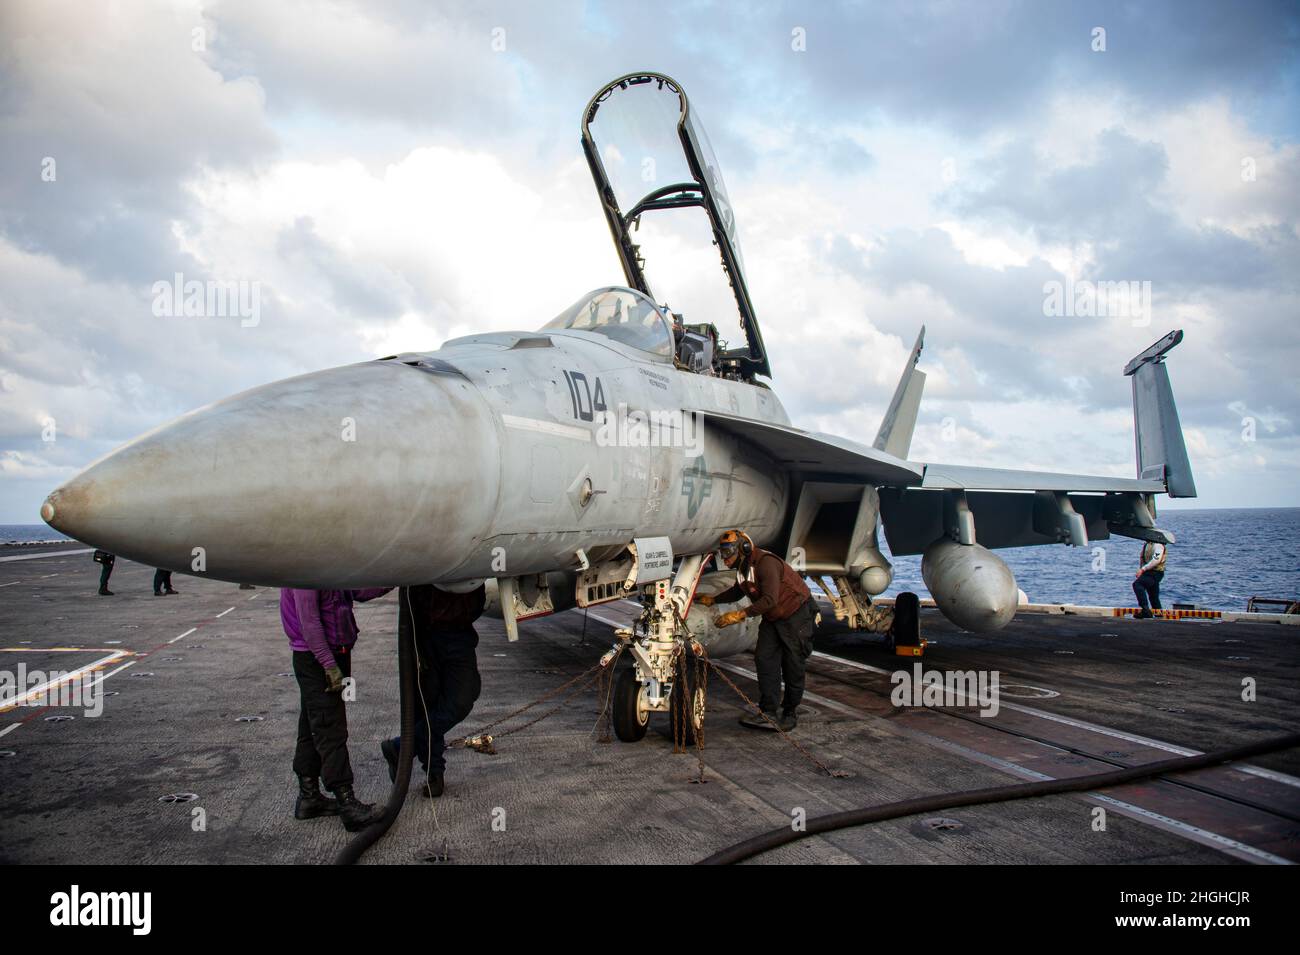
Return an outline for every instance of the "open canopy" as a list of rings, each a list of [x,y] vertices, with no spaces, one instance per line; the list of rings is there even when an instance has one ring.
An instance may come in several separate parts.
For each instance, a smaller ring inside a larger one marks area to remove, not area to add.
[[[630,235],[644,214],[654,211],[698,207],[705,212],[737,305],[747,347],[727,351],[722,357],[744,378],[772,374],[747,289],[733,211],[711,146],[681,87],[663,74],[636,72],[610,82],[592,98],[584,114],[582,128],[583,145],[629,285],[654,298],[644,273],[645,262]]]

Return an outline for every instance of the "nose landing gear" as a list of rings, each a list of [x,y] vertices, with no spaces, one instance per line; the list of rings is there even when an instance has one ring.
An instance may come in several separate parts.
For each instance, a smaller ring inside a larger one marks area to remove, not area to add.
[[[683,558],[670,586],[669,580],[656,581],[642,591],[643,614],[633,627],[615,631],[619,641],[614,650],[625,650],[631,654],[634,665],[620,673],[615,683],[612,702],[614,730],[618,740],[635,743],[645,737],[651,712],[669,713],[674,739],[693,742],[703,728],[706,700],[703,682],[693,676],[694,641],[682,622],[690,605],[703,565],[701,555]],[[684,705],[678,694],[685,694]]]

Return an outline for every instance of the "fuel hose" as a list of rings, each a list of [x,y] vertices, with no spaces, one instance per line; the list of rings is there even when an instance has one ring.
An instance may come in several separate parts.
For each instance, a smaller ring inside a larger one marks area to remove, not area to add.
[[[398,658],[400,697],[400,739],[397,775],[387,803],[381,816],[349,841],[334,860],[334,865],[350,865],[356,863],[365,851],[389,831],[405,803],[410,781],[414,752],[415,703],[416,698],[414,633],[408,590],[404,587],[399,589]]]
[[[876,822],[949,809],[1108,788],[1154,777],[1189,771],[1293,748],[1300,746],[1300,732],[1204,754],[1169,759],[1134,767],[1066,779],[1054,779],[928,796],[819,816],[807,820],[805,828],[797,831],[790,825],[758,835],[717,852],[696,863],[701,866],[734,864],[803,838]]]

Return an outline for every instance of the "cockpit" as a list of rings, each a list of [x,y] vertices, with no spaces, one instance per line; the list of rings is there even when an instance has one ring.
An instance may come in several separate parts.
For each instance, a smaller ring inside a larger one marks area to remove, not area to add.
[[[578,330],[602,335],[614,341],[668,360],[674,356],[674,335],[664,312],[642,293],[629,288],[615,286],[599,289],[584,296],[544,326],[541,330]]]

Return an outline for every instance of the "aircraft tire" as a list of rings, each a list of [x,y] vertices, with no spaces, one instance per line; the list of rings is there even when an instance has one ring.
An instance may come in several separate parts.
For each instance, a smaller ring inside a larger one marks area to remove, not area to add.
[[[687,657],[675,680],[669,705],[670,729],[671,737],[674,741],[678,739],[678,726],[681,721],[681,707],[679,693],[685,692],[687,701],[693,701],[700,711],[699,722],[702,730],[703,716],[705,702],[703,698],[704,688],[696,685],[694,662],[688,650]],[[685,745],[692,746],[695,742],[696,726],[694,720],[687,719],[681,738]]]
[[[637,742],[644,738],[648,729],[649,714],[639,712],[638,699],[642,688],[641,683],[636,679],[634,668],[628,667],[620,672],[616,680],[611,704],[615,735],[621,742]]]

